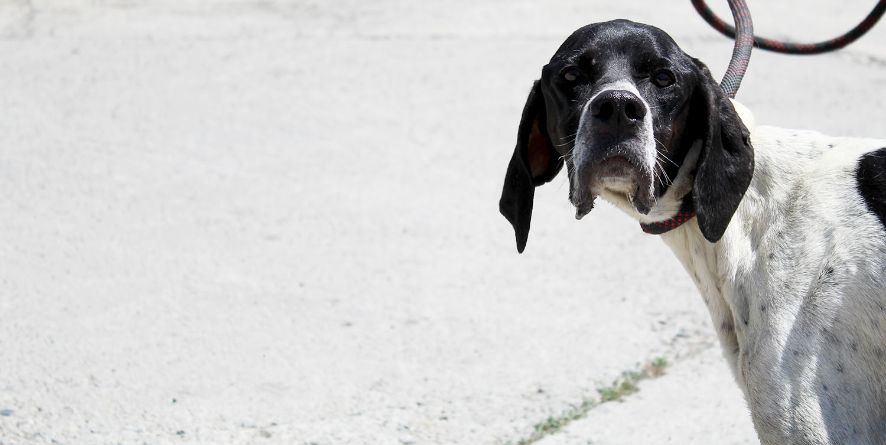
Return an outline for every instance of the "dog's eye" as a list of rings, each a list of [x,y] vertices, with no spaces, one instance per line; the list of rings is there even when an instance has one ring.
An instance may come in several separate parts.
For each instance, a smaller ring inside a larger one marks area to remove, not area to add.
[[[675,81],[675,77],[673,73],[669,70],[665,69],[661,69],[656,71],[652,74],[651,79],[654,84],[659,87],[666,87],[672,85]]]
[[[572,83],[577,81],[583,77],[583,73],[578,67],[574,66],[570,66],[565,68],[561,71],[561,77],[566,81]]]

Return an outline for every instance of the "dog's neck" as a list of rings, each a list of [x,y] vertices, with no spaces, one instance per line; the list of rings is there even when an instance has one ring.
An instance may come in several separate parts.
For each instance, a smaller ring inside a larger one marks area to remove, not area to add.
[[[734,298],[736,282],[734,278],[739,275],[737,260],[744,257],[735,250],[747,244],[747,237],[744,230],[733,223],[718,243],[711,243],[703,236],[696,218],[659,236],[673,252],[696,285],[710,313],[712,322],[720,340],[732,370],[736,370],[735,358],[739,349],[739,343],[735,333],[736,324],[743,322],[736,319],[736,303]],[[739,219],[738,211],[733,221]]]
[[[735,373],[740,340],[737,334],[748,321],[743,319],[735,297],[738,287],[743,285],[743,278],[748,276],[748,268],[765,266],[767,258],[757,258],[762,252],[750,252],[754,236],[760,237],[759,200],[763,194],[758,189],[761,183],[758,179],[770,176],[771,165],[768,152],[756,152],[755,177],[750,186],[722,238],[714,244],[705,238],[695,218],[661,235],[662,240],[669,246],[697,286],[709,310],[714,327],[718,334],[731,368]],[[738,103],[733,103],[740,117],[753,136],[755,125],[753,117],[747,108]],[[691,175],[687,175],[686,185],[681,183],[682,187],[691,189]],[[693,147],[693,152],[688,160],[694,163],[697,147]],[[746,264],[749,258],[753,264]]]
[[[753,281],[764,271],[769,269],[772,257],[766,246],[761,246],[760,241],[768,230],[783,230],[780,226],[783,220],[768,220],[764,215],[773,215],[777,212],[763,207],[780,205],[772,200],[772,191],[763,189],[768,187],[773,165],[766,155],[756,157],[754,179],[721,239],[715,243],[708,241],[702,233],[696,218],[660,236],[665,243],[673,252],[696,285],[710,313],[711,319],[731,368],[739,380],[737,360],[741,349],[746,347],[748,340],[744,335],[753,330],[755,321],[748,318],[749,307],[759,308],[760,303],[754,294],[757,287]]]
[[[752,300],[745,295],[755,286],[749,282],[758,270],[768,269],[771,255],[758,245],[767,230],[777,230],[777,222],[767,220],[761,216],[778,214],[777,210],[763,208],[767,206],[777,206],[782,194],[771,191],[773,174],[790,175],[779,166],[791,165],[790,154],[755,146],[755,169],[752,181],[722,238],[716,243],[709,242],[702,233],[696,218],[660,236],[671,249],[695,283],[709,310],[712,321],[732,370],[736,373],[736,361],[740,348],[746,341],[743,337],[749,322],[747,312]],[[750,132],[753,141],[754,121],[745,107],[736,104],[736,108]],[[787,184],[790,178],[784,178]]]

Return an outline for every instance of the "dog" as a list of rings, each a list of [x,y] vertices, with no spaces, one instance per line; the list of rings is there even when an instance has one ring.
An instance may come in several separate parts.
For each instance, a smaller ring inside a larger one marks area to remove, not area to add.
[[[569,36],[543,68],[528,97],[519,126],[517,143],[506,172],[499,210],[514,227],[518,251],[522,253],[528,238],[535,188],[552,180],[565,164],[569,180],[569,197],[579,219],[592,210],[596,197],[603,198],[636,219],[644,231],[661,236],[695,282],[709,310],[726,359],[746,399],[757,434],[763,444],[886,444],[886,140],[829,137],[815,132],[756,126],[749,111],[726,96],[703,63],[685,54],[668,34],[658,28],[621,19],[582,27]]]

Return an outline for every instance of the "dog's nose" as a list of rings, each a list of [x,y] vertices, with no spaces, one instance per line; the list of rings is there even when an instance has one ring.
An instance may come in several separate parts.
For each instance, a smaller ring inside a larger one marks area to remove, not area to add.
[[[600,123],[608,125],[618,126],[637,124],[641,123],[646,114],[646,109],[642,102],[637,96],[630,92],[625,90],[608,90],[597,95],[591,103],[590,111],[594,119]]]

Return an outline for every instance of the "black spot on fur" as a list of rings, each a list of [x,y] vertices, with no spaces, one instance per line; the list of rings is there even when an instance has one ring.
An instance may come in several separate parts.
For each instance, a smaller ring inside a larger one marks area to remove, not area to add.
[[[760,305],[760,310],[761,312],[765,312],[767,308],[766,309],[766,305]]]
[[[834,148],[834,144],[828,144],[828,149],[830,149]]]
[[[796,357],[800,355],[800,352],[797,350],[792,350],[793,355]]]
[[[830,286],[836,285],[837,283],[834,277],[835,273],[835,269],[829,264],[825,264],[819,272],[818,281],[818,286],[814,286],[810,291],[811,294],[815,294],[820,293],[824,289]]]
[[[844,367],[843,363],[839,362],[835,364],[835,370],[839,373],[844,373]]]
[[[868,209],[878,217],[882,225],[886,228],[886,147],[881,149],[867,153],[860,158],[856,170],[856,178],[858,191],[864,200]]]
[[[823,391],[827,392],[828,390],[828,386],[826,384],[822,384],[822,387]]]
[[[858,350],[858,344],[856,342],[852,342],[850,345],[850,348],[853,350],[851,351],[857,352]]]

